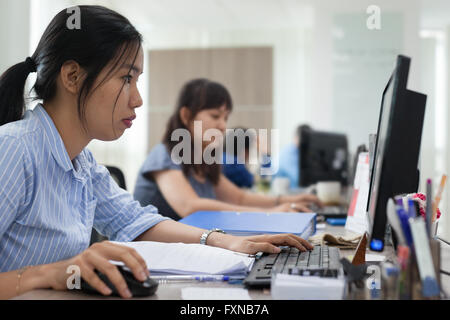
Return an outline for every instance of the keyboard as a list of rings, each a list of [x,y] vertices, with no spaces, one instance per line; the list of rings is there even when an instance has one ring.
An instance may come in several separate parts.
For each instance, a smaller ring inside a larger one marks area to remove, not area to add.
[[[311,210],[319,215],[321,215],[327,217],[332,217],[337,218],[341,217],[343,218],[347,216],[348,208],[349,207],[343,206],[325,206],[323,207],[313,206],[312,205]]]
[[[283,247],[281,253],[272,254],[264,253],[260,258],[256,258],[254,265],[244,281],[244,285],[248,287],[269,287],[271,282],[271,277],[272,271],[275,267],[280,273],[294,274],[306,276],[314,275],[324,277],[338,277],[341,269],[340,256],[339,249],[335,247],[330,247],[325,245],[321,246],[314,246],[313,250],[305,252],[301,252],[296,248]]]

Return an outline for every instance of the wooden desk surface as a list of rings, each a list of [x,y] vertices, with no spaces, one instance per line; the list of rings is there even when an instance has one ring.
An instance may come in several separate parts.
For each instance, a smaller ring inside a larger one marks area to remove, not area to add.
[[[217,288],[245,288],[240,284],[235,284],[231,285],[224,282],[194,282],[190,283],[174,283],[160,284],[155,295],[144,298],[136,298],[134,299],[157,300],[181,300],[181,289],[188,287]],[[90,300],[121,299],[116,297],[107,297],[92,295],[88,295],[83,293],[70,291],[38,290],[34,290],[14,298],[14,300],[84,300],[88,299]],[[269,289],[262,290],[260,289],[249,289],[248,292],[251,299],[258,300],[268,300],[272,299]],[[441,269],[450,271],[450,247],[442,243],[441,258],[442,258]],[[335,227],[327,226],[324,230],[317,230],[317,234],[325,232],[337,235],[345,235],[352,234],[342,227]],[[442,275],[441,280],[442,286],[445,292],[450,293],[450,276]],[[392,247],[387,247],[383,253],[388,259],[394,258],[394,251]],[[341,257],[345,257],[353,254],[354,250],[341,250]],[[367,253],[380,254],[368,251]]]

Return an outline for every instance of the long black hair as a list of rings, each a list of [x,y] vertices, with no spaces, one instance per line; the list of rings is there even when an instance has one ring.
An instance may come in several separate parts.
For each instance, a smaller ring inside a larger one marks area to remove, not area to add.
[[[67,9],[60,11],[52,20],[46,29],[33,55],[22,62],[10,67],[0,78],[0,125],[19,120],[23,117],[25,109],[24,88],[28,75],[32,72],[37,71],[37,78],[33,88],[36,94],[34,99],[38,100],[49,101],[55,96],[57,89],[57,78],[64,63],[68,61],[76,61],[86,74],[78,96],[78,115],[84,126],[85,120],[85,107],[86,101],[90,94],[108,78],[122,60],[133,55],[135,60],[142,44],[142,36],[126,18],[114,11],[101,6],[77,6],[80,20],[79,28],[69,26],[68,21],[74,14]],[[95,82],[99,74],[110,62],[113,65],[99,85],[93,88]]]
[[[184,124],[180,115],[180,110],[184,107],[188,108],[190,112],[190,120],[194,119],[201,110],[221,108],[224,104],[227,110],[231,111],[233,106],[231,95],[228,91],[222,84],[203,78],[188,81],[182,88],[177,101],[174,112],[168,121],[165,133],[162,141],[166,146],[170,154],[172,150],[178,142],[171,139],[173,132],[178,129],[188,129]],[[186,176],[193,172],[203,175],[207,178],[214,184],[218,183],[221,171],[221,165],[216,163],[210,164],[194,164],[193,160],[194,156],[193,152],[191,154],[192,160],[189,164],[185,163],[181,163],[182,171]],[[191,146],[193,151],[193,138],[191,139]]]

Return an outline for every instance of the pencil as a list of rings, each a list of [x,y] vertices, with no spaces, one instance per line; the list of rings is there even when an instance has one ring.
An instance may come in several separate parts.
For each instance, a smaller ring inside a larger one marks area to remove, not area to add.
[[[446,182],[447,176],[444,174],[441,179],[440,185],[439,186],[438,191],[434,200],[433,211],[432,222],[434,222],[436,218],[437,210],[438,207],[441,200],[443,190],[445,186]]]

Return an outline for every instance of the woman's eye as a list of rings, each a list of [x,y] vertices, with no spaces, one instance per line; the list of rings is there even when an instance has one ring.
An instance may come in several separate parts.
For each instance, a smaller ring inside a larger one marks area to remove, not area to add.
[[[123,79],[128,83],[130,83],[132,79],[132,76],[130,75],[126,75],[128,76],[124,76]]]

